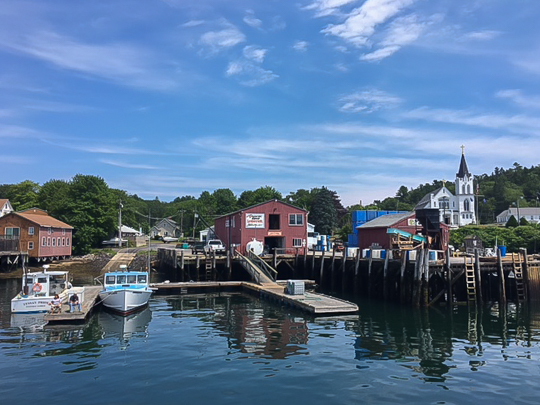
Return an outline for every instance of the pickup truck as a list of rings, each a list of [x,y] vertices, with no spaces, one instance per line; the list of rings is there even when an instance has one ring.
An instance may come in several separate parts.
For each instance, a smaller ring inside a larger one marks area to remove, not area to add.
[[[221,240],[217,239],[210,239],[212,240],[208,240],[206,245],[204,248],[205,252],[208,253],[212,252],[212,251],[216,253],[225,253],[225,248]]]

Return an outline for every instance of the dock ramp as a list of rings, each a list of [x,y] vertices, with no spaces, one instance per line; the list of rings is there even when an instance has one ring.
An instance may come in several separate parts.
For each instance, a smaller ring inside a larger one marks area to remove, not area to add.
[[[120,265],[124,265],[129,266],[136,256],[136,253],[119,252],[102,268],[100,275],[106,274],[106,272],[118,270],[120,267]]]
[[[255,283],[260,285],[267,284],[276,284],[275,278],[277,275],[277,271],[257,256],[250,254],[249,257],[243,255],[237,252],[238,259],[241,265],[250,275]]]

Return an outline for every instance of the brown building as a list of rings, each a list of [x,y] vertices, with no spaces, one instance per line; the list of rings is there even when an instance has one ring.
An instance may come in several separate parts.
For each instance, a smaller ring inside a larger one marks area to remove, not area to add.
[[[298,251],[301,255],[307,247],[307,211],[289,204],[276,200],[271,200],[216,218],[214,223],[215,233],[222,241],[227,249],[233,244],[237,246],[237,250],[241,253],[246,253],[246,244],[255,239],[263,243],[271,253],[274,248],[280,249],[280,253],[295,253],[298,247]]]
[[[48,215],[46,211],[35,208],[22,211],[10,213],[0,218],[0,233],[4,239],[19,240],[18,246],[18,250],[28,252],[29,257],[33,258],[39,261],[65,258],[71,256],[72,234],[73,227]]]
[[[390,237],[387,233],[387,228],[395,228],[413,235],[422,230],[422,226],[417,223],[415,213],[413,212],[408,212],[408,213],[384,215],[365,223],[357,228],[358,232],[358,243],[360,249],[366,249],[377,244],[383,249],[390,249]]]

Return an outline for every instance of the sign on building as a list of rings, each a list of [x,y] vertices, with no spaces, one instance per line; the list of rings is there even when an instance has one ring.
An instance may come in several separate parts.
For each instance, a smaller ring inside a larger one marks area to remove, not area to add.
[[[262,214],[250,213],[246,213],[246,228],[250,228],[263,229],[265,228],[265,215],[261,213]]]

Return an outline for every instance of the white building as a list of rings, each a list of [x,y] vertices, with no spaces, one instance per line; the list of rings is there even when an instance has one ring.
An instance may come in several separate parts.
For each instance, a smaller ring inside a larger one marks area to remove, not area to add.
[[[475,199],[474,190],[474,176],[469,172],[465,158],[464,153],[462,153],[459,169],[456,175],[455,186],[455,196],[444,186],[424,196],[414,209],[439,208],[439,218],[441,222],[451,226],[459,227],[471,224],[476,223]]]
[[[505,225],[513,215],[519,223],[521,218],[525,218],[529,223],[540,223],[540,207],[525,207],[519,208],[515,207],[511,207],[497,215],[496,220],[497,224]]]
[[[14,211],[8,199],[0,199],[0,217],[1,217]]]

